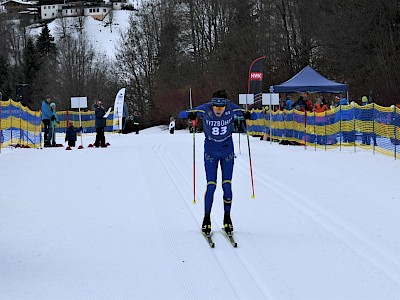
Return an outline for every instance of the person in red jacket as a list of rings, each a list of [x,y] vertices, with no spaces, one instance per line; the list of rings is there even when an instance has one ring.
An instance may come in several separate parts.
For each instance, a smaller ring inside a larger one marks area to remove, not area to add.
[[[330,109],[324,104],[323,104],[321,99],[319,98],[317,98],[316,104],[314,106],[313,112],[314,111],[318,113],[324,112]]]

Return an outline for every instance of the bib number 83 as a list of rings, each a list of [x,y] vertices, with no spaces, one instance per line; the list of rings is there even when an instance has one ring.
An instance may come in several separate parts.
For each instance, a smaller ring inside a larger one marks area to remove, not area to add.
[[[227,130],[227,126],[222,126],[224,127],[213,127],[212,130],[212,134],[215,135],[222,135],[226,134]]]

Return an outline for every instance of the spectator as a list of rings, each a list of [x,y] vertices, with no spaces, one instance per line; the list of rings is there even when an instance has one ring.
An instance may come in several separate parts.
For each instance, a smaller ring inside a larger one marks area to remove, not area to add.
[[[97,149],[100,145],[103,148],[107,147],[105,140],[105,136],[104,132],[106,124],[106,118],[105,120],[104,116],[106,113],[104,107],[102,103],[102,100],[98,99],[94,105],[95,115],[96,139],[94,145]]]
[[[326,130],[322,131],[325,127],[326,123],[326,120],[325,115],[316,115],[315,118],[315,123],[317,132],[322,133],[323,131],[323,134],[317,134],[317,143],[321,145],[325,145],[327,140],[326,133],[325,135],[325,131]],[[319,114],[324,112],[330,109],[324,104],[323,104],[321,99],[317,98],[316,104],[314,106],[314,111]]]
[[[303,96],[305,97],[305,101],[306,107],[305,106],[306,111],[312,112],[313,110],[313,106],[312,102],[308,97],[307,95]]]
[[[169,129],[170,133],[173,134],[174,134],[175,126],[175,119],[172,115],[170,118]]]
[[[82,129],[82,127],[78,128],[75,128],[73,122],[71,122],[70,121],[69,126],[66,131],[65,142],[68,142],[68,146],[71,147],[75,147],[76,145],[77,137],[77,133],[81,131]]]
[[[139,134],[140,117],[139,113],[137,112],[139,111],[134,111],[133,116],[133,126],[134,124],[133,132],[134,130],[136,134]]]
[[[56,142],[56,138],[55,129],[56,124],[60,123],[57,116],[56,105],[55,103],[51,103],[50,106],[51,112],[50,125],[48,137],[49,141],[51,147],[55,147],[57,146]]]
[[[314,106],[313,112],[314,111],[318,113],[321,113],[327,111],[325,110],[329,110],[330,109],[326,106],[328,105],[323,104],[322,100],[319,98],[317,98],[316,104]]]
[[[125,134],[127,133],[126,122],[126,121],[129,116],[129,112],[128,107],[126,103],[126,101],[125,100],[123,105],[122,122],[122,133]]]
[[[305,111],[306,109],[306,103],[303,97],[304,96],[300,96],[296,103],[295,104],[296,109],[301,111]]]
[[[279,111],[283,111],[285,109],[286,105],[286,100],[284,99],[280,99],[279,102]]]
[[[288,110],[292,110],[293,108],[293,103],[291,97],[292,96],[287,96],[286,99],[286,104],[285,109]]]
[[[354,111],[353,109],[344,107],[349,105],[346,98],[343,97],[340,101],[339,104],[340,109],[336,112],[335,123],[341,121],[341,127],[340,129],[343,136],[343,142],[348,143],[353,143],[355,140],[355,132],[353,128],[353,124],[349,124],[348,120],[349,121],[352,121],[354,116]]]
[[[46,96],[46,97],[42,102],[41,110],[42,112],[42,120],[44,127],[44,146],[46,147],[50,146],[49,137],[48,137],[50,126],[50,121],[52,114],[50,107],[51,98],[50,96]]]

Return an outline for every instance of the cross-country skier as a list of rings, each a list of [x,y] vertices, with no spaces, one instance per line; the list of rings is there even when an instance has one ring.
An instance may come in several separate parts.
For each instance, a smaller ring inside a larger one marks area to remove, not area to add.
[[[244,111],[229,100],[226,90],[222,89],[214,92],[211,101],[190,110],[181,113],[180,117],[195,120],[197,116],[203,120],[203,124],[205,136],[204,151],[204,160],[207,183],[207,187],[205,195],[205,212],[202,227],[202,232],[208,235],[211,233],[211,221],[210,216],[212,208],[214,193],[216,189],[218,164],[221,164],[224,208],[224,230],[228,233],[233,232],[233,227],[230,214],[232,202],[232,189],[231,184],[234,162],[234,147],[232,137],[234,115],[244,116],[246,119],[250,119],[250,111]]]

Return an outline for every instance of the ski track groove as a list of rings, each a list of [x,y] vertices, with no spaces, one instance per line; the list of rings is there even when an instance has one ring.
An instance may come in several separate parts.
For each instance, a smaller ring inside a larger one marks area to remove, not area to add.
[[[235,257],[239,264],[242,269],[246,271],[247,275],[251,280],[254,284],[254,285],[258,290],[259,294],[263,296],[265,300],[268,298],[260,287],[257,281],[236,252],[240,246],[240,241],[235,240],[238,244],[238,248],[234,248],[226,238],[222,236],[221,232],[222,241],[215,233],[219,232],[219,230],[216,231],[214,231],[213,240],[217,247],[222,244],[226,244],[225,248],[231,248],[230,250],[231,256]],[[161,159],[164,166],[170,176],[173,180],[187,207],[200,229],[201,226],[192,211],[187,201],[185,201],[186,196],[177,182],[171,171],[169,171],[165,163],[164,159]],[[229,275],[223,266],[220,262],[221,258],[213,248],[213,254],[217,261],[223,272],[229,280],[230,284],[238,297],[238,299],[243,299],[239,294],[234,287],[234,285],[229,278]],[[172,161],[175,167],[174,169],[177,170],[180,174],[179,178],[184,178],[188,186],[191,184],[188,179],[179,168],[171,155],[166,151],[170,161]],[[218,224],[213,217],[212,216],[213,223]],[[221,252],[221,255],[227,254],[225,252]]]
[[[285,201],[309,217],[335,236],[354,251],[363,257],[378,269],[379,269],[386,273],[391,279],[400,284],[400,267],[397,261],[384,253],[386,251],[378,246],[374,246],[373,242],[369,241],[368,238],[362,237],[362,233],[356,233],[355,231],[344,225],[328,212],[314,203],[310,203],[304,196],[297,194],[272,178],[253,168],[253,172],[258,176],[257,185],[261,185],[272,191],[277,195],[286,195],[280,197]],[[239,168],[243,170],[245,168],[242,163]],[[272,183],[269,186],[266,182]],[[289,199],[296,199],[296,202],[292,200]],[[301,200],[301,204],[297,203]]]
[[[159,158],[165,170],[171,179],[179,193],[180,193],[183,200],[191,215],[195,221],[199,228],[201,227],[199,224],[197,219],[190,208],[188,201],[185,200],[185,194],[182,190],[171,171],[169,170],[168,165],[165,160],[157,150],[158,159]],[[213,252],[213,255],[215,259],[219,265],[221,270],[226,277],[227,278],[229,278],[228,275],[220,263],[215,253],[215,251],[212,251],[213,249],[210,250]],[[241,299],[240,298],[234,286],[229,279],[228,281],[232,289],[237,297],[237,299]],[[175,166],[175,169],[179,170],[177,167],[175,162],[172,158],[168,153],[167,151],[163,151],[165,152],[163,153],[168,155],[170,159],[169,161],[172,161]],[[185,176],[184,177],[181,171],[178,172],[183,176],[179,178],[184,178],[188,185],[190,185],[190,184]],[[199,238],[203,238],[201,234],[200,230],[199,231]],[[205,246],[206,244],[206,240],[204,244]]]
[[[189,251],[182,244],[181,239],[177,236],[177,232],[183,232],[183,230],[171,230],[174,235],[173,241],[178,241],[175,243],[171,243],[171,239],[166,237],[170,236],[171,232],[166,229],[169,228],[168,223],[169,222],[167,217],[166,211],[160,211],[160,207],[157,208],[157,213],[160,217],[160,221],[162,221],[163,225],[160,230],[162,230],[162,236],[164,240],[164,247],[168,253],[171,253],[173,257],[190,257]],[[201,288],[192,289],[192,286],[189,285],[186,280],[179,280],[179,289],[177,289],[178,293],[186,298],[193,299],[200,299],[200,295],[196,292],[201,290]],[[153,146],[151,150],[153,151],[161,162],[164,169],[166,173],[170,175],[170,173],[160,153],[163,149],[162,145]],[[178,274],[187,274],[187,270],[184,264],[176,264],[176,262],[168,263],[174,271]],[[176,185],[174,179],[169,175],[169,179]],[[194,284],[199,286],[200,282],[199,281],[195,281]],[[189,278],[189,276],[185,276],[183,277]],[[165,196],[164,194],[159,196]]]

